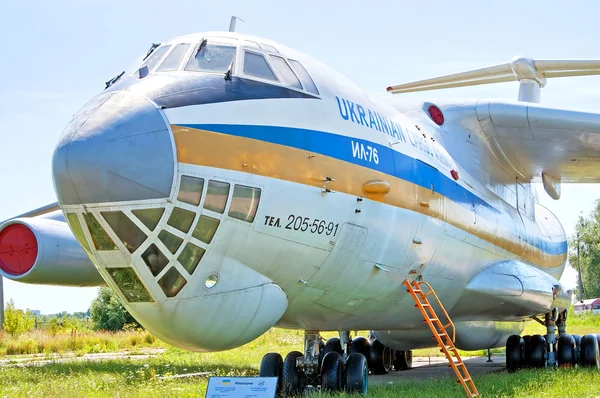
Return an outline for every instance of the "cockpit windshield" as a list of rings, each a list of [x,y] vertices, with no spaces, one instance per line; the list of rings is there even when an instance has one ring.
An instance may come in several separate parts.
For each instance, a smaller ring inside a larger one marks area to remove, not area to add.
[[[236,47],[232,46],[208,43],[210,44],[199,44],[200,47],[195,56],[190,59],[185,68],[186,71],[210,72],[219,73],[225,73],[229,70],[234,58],[236,51]]]
[[[165,46],[159,47],[158,49],[151,53],[151,55],[147,59],[142,66],[146,65],[147,66],[149,71],[152,71],[154,68],[163,57],[170,48],[170,44]]]

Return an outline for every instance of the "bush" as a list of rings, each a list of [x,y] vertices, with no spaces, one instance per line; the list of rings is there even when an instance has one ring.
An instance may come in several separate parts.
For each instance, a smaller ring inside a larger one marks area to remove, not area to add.
[[[92,301],[91,308],[91,319],[95,330],[117,331],[122,330],[125,324],[133,324],[137,327],[141,327],[139,324],[131,315],[119,301],[116,295],[110,287],[101,287],[97,298]]]
[[[21,310],[15,308],[14,302],[11,298],[7,304],[5,310],[5,321],[3,326],[5,331],[12,336],[17,336],[23,333],[33,329],[35,325],[35,319],[29,311],[25,312]]]

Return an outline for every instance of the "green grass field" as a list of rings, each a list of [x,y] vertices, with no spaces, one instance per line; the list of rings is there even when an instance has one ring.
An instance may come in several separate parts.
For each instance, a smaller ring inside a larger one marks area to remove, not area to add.
[[[99,361],[72,360],[62,363],[52,363],[42,366],[35,365],[21,366],[6,365],[0,367],[0,396],[5,397],[171,397],[204,397],[208,377],[195,377],[179,379],[169,379],[170,375],[200,372],[212,372],[216,375],[227,376],[257,375],[261,357],[268,352],[279,352],[283,355],[292,350],[301,350],[303,338],[302,332],[273,329],[253,342],[234,350],[217,353],[191,353],[170,347],[155,357],[139,361],[123,359],[114,359]],[[477,377],[474,382],[483,397],[596,397],[600,396],[600,371],[576,368],[521,371],[515,374],[501,372]],[[369,391],[368,397],[464,397],[463,391],[453,378],[444,378],[437,380],[403,380],[400,372],[393,385],[373,387]],[[102,335],[106,340],[114,339],[121,343],[105,343],[104,348],[115,347],[122,350],[134,350],[147,347],[169,347],[160,341],[147,342],[144,333],[127,332],[113,335]],[[600,321],[574,321],[569,332],[583,334],[600,330]],[[544,328],[530,321],[524,334],[544,333]],[[438,350],[418,350],[415,355],[438,355]],[[79,354],[88,351],[88,345],[79,348]],[[51,358],[55,354],[46,352],[45,358]],[[86,337],[91,343],[96,338],[90,335]],[[3,337],[0,341],[0,347],[6,347]],[[13,358],[5,354],[4,359]],[[328,332],[326,336],[336,335]],[[327,396],[322,393],[315,396]],[[24,339],[34,339],[30,336]]]

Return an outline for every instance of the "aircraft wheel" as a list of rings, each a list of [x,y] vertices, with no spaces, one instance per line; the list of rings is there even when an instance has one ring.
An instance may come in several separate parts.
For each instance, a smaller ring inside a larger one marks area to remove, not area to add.
[[[575,344],[574,340],[570,334],[564,334],[559,336],[557,344],[557,361],[559,367],[571,366],[575,365]]]
[[[343,379],[343,362],[342,355],[335,351],[330,351],[325,356],[323,360],[321,372],[321,387],[323,391],[334,392],[341,391]]]
[[[600,354],[597,340],[595,335],[589,334],[584,336],[581,340],[580,357],[580,364],[583,366],[595,367],[600,369]]]
[[[325,355],[326,354],[324,350],[325,348],[325,344],[321,339],[319,342],[319,346],[318,365],[318,371],[320,374],[320,371],[323,359]]]
[[[277,386],[277,392],[281,391],[282,385],[282,381],[283,361],[282,356],[278,353],[268,353],[263,356],[260,366],[259,377],[278,377]]]
[[[523,367],[524,365],[523,359],[524,355],[523,354],[525,350],[525,344],[523,339],[518,335],[511,335],[508,339],[506,345],[506,366],[509,372],[514,372]]]
[[[412,351],[393,351],[393,366],[394,370],[399,371],[407,370],[412,368]]]
[[[333,337],[335,338],[330,338],[326,343],[323,350],[323,358],[324,358],[326,354],[333,351],[339,353],[341,356],[343,353],[343,351],[340,340],[339,338]]]
[[[544,337],[540,335],[532,335],[526,345],[526,356],[525,354],[526,366],[534,368],[541,368],[545,367],[546,363],[546,359],[547,345],[546,341]]]
[[[373,340],[371,343],[370,362],[372,370],[374,374],[386,374],[390,372],[391,366],[392,361],[390,348],[384,346],[381,342],[377,340]]]
[[[369,368],[368,359],[370,358],[370,354],[371,346],[367,338],[359,336],[353,339],[350,345],[349,354],[355,353],[359,353],[363,355],[367,360],[367,364]]]
[[[346,363],[346,378],[345,387],[347,393],[353,393],[366,394],[368,389],[368,366],[366,358],[362,353],[353,353],[348,356]]]
[[[579,335],[572,335],[573,340],[574,338],[575,346],[576,348],[580,348],[581,344],[581,336]]]
[[[293,396],[301,394],[304,386],[304,376],[296,365],[296,359],[303,356],[303,354],[297,351],[291,351],[285,358],[283,362],[282,375],[282,390],[285,396]]]

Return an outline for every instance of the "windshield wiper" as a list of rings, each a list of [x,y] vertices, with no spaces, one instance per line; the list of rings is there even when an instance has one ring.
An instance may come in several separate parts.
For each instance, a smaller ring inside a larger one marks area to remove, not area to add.
[[[161,43],[152,43],[151,46],[147,52],[145,56],[142,61],[144,61],[153,53],[155,49],[159,47]]]
[[[195,57],[201,52],[204,47],[206,47],[207,43],[207,39],[203,39],[199,46],[197,51],[196,52],[194,56]]]
[[[125,73],[125,70],[118,75],[109,80],[110,81],[105,82],[106,86],[105,89],[109,88],[111,86],[119,80]]]
[[[227,80],[231,81],[232,71],[233,66],[234,62],[233,59],[224,77],[226,81]]]

